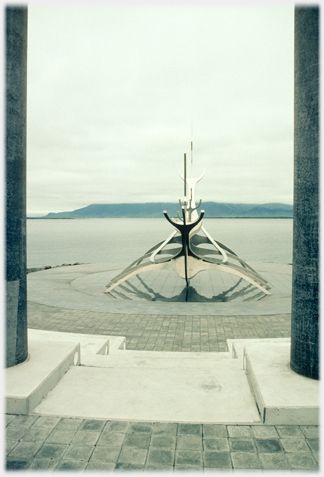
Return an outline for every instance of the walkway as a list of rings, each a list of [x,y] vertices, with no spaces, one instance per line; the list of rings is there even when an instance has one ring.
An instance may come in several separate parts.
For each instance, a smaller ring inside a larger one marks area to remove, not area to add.
[[[7,415],[7,470],[38,470],[111,471],[115,470],[152,471],[179,471],[252,470],[317,470],[319,455],[319,430],[317,426],[236,426],[230,425],[157,423],[71,419],[45,416],[19,416]]]
[[[267,278],[272,286],[272,296],[245,300],[239,292],[233,300],[221,302],[211,302],[170,303],[162,301],[126,300],[120,297],[114,299],[104,294],[105,288],[102,283],[108,283],[110,275],[115,274],[122,268],[121,264],[90,264],[55,268],[28,274],[28,327],[36,329],[92,334],[122,335],[126,337],[128,349],[155,351],[227,351],[226,339],[290,337],[291,267],[290,265],[267,264],[259,264],[257,270]],[[204,278],[196,282],[197,292],[201,295],[208,286],[228,297],[228,292],[239,280],[225,273],[223,279],[217,278],[212,281],[208,272]],[[164,287],[165,293],[171,293],[172,285],[167,292],[162,272],[143,274],[144,281],[151,285],[154,278],[156,292]],[[185,281],[181,279],[182,286]]]
[[[118,314],[81,310],[75,310],[45,305],[28,301],[28,328],[77,333],[126,336],[126,349],[153,351],[228,351],[226,340],[231,339],[258,338],[281,338],[290,336],[290,314],[243,316],[236,315],[216,316],[179,315],[123,314]]]
[[[319,426],[282,426],[161,423],[95,420],[33,415],[21,416],[7,415],[7,470],[74,470],[78,471],[105,470],[157,470],[166,471],[189,470],[203,471],[216,470],[317,470],[319,465]],[[28,328],[77,333],[126,336],[127,350],[182,351],[227,351],[226,339],[290,337],[289,282],[291,278],[286,268],[276,275],[276,287],[281,280],[286,288],[285,296],[280,297],[274,293],[267,309],[263,300],[243,303],[237,300],[221,303],[175,303],[171,308],[165,303],[152,303],[119,299],[114,305],[112,299],[93,290],[90,294],[79,288],[97,280],[94,275],[89,278],[90,270],[83,269],[83,279],[76,267],[64,267],[28,275]],[[92,273],[102,273],[97,264]],[[154,313],[149,309],[152,305],[156,307]]]

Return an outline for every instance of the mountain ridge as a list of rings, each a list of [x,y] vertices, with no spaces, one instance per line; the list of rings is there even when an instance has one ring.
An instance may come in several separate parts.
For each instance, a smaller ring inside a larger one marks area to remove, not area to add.
[[[163,202],[150,202],[148,203],[131,203],[109,204],[91,204],[85,207],[71,211],[51,213],[39,218],[55,219],[54,218],[163,218],[163,210],[167,210],[169,216],[177,216],[177,211],[181,211],[179,203]],[[198,210],[205,210],[205,217],[208,218],[249,218],[247,217],[256,218],[293,218],[293,206],[289,204],[278,203],[256,204],[246,204],[242,203],[238,204],[228,203],[205,202]]]

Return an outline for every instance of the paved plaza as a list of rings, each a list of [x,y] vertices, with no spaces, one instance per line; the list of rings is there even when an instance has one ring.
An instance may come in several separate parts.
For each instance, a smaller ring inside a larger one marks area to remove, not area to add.
[[[201,424],[155,423],[74,419],[40,416],[19,416],[7,415],[7,470],[114,471],[193,471],[274,470],[301,471],[318,469],[319,434],[317,426],[248,426]]]
[[[228,273],[207,271],[199,273],[191,280],[188,294],[185,287],[185,281],[172,271],[151,271],[131,278],[113,290],[110,294],[106,294],[107,284],[128,264],[122,263],[98,263],[70,266],[62,266],[28,274],[28,300],[35,302],[61,308],[86,311],[110,312],[115,314],[152,315],[195,315],[200,316],[213,315],[275,315],[291,312],[291,265],[268,263],[251,263],[255,270],[271,284],[271,295],[267,296],[249,283],[237,276]]]
[[[290,314],[242,316],[238,315],[219,315],[213,316],[185,315],[117,314],[83,310],[75,310],[28,302],[28,328],[77,333],[126,336],[126,349],[153,351],[228,351],[226,339],[269,338],[282,338],[290,336]]]
[[[263,338],[281,338],[290,336],[291,265],[260,264],[257,270],[264,274],[272,286],[272,296],[253,299],[244,300],[242,293],[238,293],[233,300],[215,303],[205,302],[175,302],[115,299],[104,294],[105,290],[104,283],[108,283],[112,274],[117,274],[122,268],[121,264],[84,264],[75,266],[60,267],[28,274],[28,328],[79,333],[126,336],[126,349],[153,351],[228,351],[226,339]],[[210,274],[199,273],[197,277],[196,286],[200,295],[204,294],[202,283],[207,288],[217,290],[216,294],[226,294],[239,282],[237,288],[242,290],[241,280],[226,273],[221,274],[223,278],[216,276],[211,280]],[[172,273],[179,287],[174,292],[174,281],[167,289],[164,273],[143,274],[147,284],[155,281],[155,292],[164,290],[164,294],[178,294],[180,285],[176,274]],[[128,287],[138,279],[134,277],[132,282],[126,284]],[[181,278],[181,287],[185,282]]]
[[[100,419],[82,419],[28,414],[30,415],[7,415],[6,442],[7,470],[115,471],[196,471],[271,470],[306,471],[319,469],[319,426],[291,425],[237,425],[115,421]],[[228,351],[226,339],[285,338],[290,336],[290,309],[286,309],[290,299],[291,267],[272,264],[267,270],[272,273],[275,291],[266,304],[268,298],[244,301],[241,295],[227,302],[181,303],[152,303],[141,300],[113,299],[102,294],[104,265],[65,267],[28,274],[28,327],[42,330],[126,337],[126,348],[130,350],[151,351],[214,352]],[[280,295],[280,281],[283,287]],[[91,290],[84,290],[91,284]]]

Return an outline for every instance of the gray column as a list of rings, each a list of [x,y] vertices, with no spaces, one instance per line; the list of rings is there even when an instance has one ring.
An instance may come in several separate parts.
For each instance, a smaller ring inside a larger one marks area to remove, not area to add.
[[[293,278],[291,333],[291,369],[301,375],[315,379],[319,379],[319,11],[318,7],[296,6],[295,11],[295,76],[294,163],[294,217],[293,240]]]
[[[6,137],[5,141],[6,157],[6,303],[6,368],[25,361],[28,355],[27,338],[27,302],[26,279],[26,96],[27,74],[27,7],[10,6],[5,8],[6,74]]]

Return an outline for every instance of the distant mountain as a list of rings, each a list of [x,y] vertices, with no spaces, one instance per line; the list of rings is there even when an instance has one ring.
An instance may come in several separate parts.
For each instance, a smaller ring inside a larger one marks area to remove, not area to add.
[[[181,211],[179,204],[171,203],[145,203],[129,204],[126,203],[122,204],[93,204],[86,207],[67,212],[54,213],[50,213],[43,217],[48,219],[65,218],[159,218],[163,217],[163,210],[167,210],[168,214],[172,217],[177,216],[177,211]],[[277,203],[261,204],[237,204],[209,202],[204,202],[199,210],[205,210],[205,217],[209,218],[213,217],[218,218],[224,217],[243,218],[292,218],[293,214],[293,205]]]

